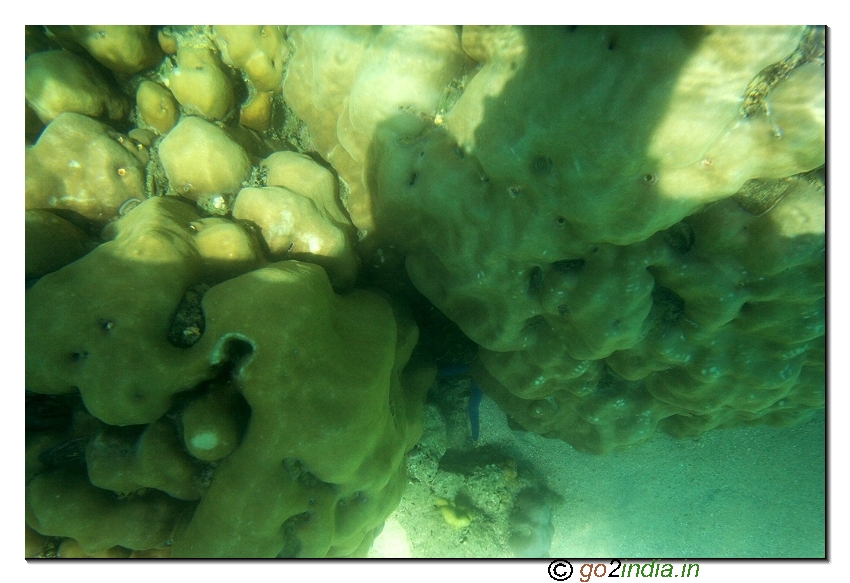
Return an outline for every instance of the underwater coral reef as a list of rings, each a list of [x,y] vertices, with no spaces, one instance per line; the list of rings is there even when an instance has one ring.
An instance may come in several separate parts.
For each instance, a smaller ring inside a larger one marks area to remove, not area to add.
[[[659,433],[694,438],[718,427],[799,424],[824,410],[825,382],[825,29],[813,26],[623,27],[587,26],[74,26],[26,26],[26,556],[317,557],[365,556],[404,493],[422,433],[429,387],[451,432],[439,455],[411,472],[419,480],[438,471],[476,476],[499,491],[499,534],[516,557],[546,556],[553,537],[552,514],[560,499],[515,452],[477,445],[482,394],[496,403],[514,428],[565,441],[577,451],[603,455],[637,446]],[[435,493],[433,511],[459,529],[483,515],[470,495]],[[436,397],[433,389],[456,374],[472,389]]]

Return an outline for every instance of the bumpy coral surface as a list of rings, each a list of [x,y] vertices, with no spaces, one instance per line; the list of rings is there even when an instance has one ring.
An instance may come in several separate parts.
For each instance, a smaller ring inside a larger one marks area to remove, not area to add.
[[[482,347],[476,373],[483,388],[526,427],[599,453],[645,440],[659,426],[678,435],[694,435],[709,428],[752,420],[783,421],[822,404],[824,227],[823,175],[808,173],[824,163],[824,75],[814,31],[803,27],[760,27],[694,29],[466,27],[459,40],[481,69],[468,74],[456,69],[440,111],[405,94],[403,81],[388,91],[401,105],[375,120],[366,163],[358,171],[371,196],[373,235],[388,248],[401,249],[407,272],[415,286]],[[308,123],[326,113],[316,127],[317,143],[328,143],[327,131],[345,145],[356,92],[318,113],[303,110]],[[364,55],[350,86],[373,74]],[[454,37],[438,44],[447,55],[454,49]],[[310,29],[302,41],[321,42]],[[339,115],[339,123],[330,126],[326,115]],[[313,59],[314,76],[324,71]]]
[[[27,554],[57,547],[61,556],[302,557],[363,555],[400,497],[406,480],[404,457],[420,436],[423,396],[434,376],[433,356],[443,364],[468,363],[480,387],[523,427],[598,454],[635,445],[661,430],[682,437],[737,423],[792,423],[823,407],[825,346],[824,31],[816,27],[500,27],[55,26],[27,28],[27,262],[26,333],[27,445]]]
[[[211,287],[202,298],[203,321],[183,327],[173,340],[174,309],[179,309],[187,289],[204,279],[204,258],[194,245],[196,213],[184,202],[159,197],[146,201],[115,225],[115,238],[74,263],[37,281],[27,296],[27,384],[35,393],[54,394],[79,393],[90,423],[88,432],[74,424],[69,430],[86,438],[84,469],[51,459],[28,485],[28,524],[43,534],[73,537],[88,551],[101,551],[117,545],[142,550],[173,543],[173,556],[304,556],[345,555],[365,551],[383,519],[398,501],[404,480],[403,453],[418,440],[418,415],[428,376],[404,384],[400,377],[418,338],[415,325],[403,316],[396,317],[386,299],[364,290],[337,297],[321,267],[289,261],[271,265]],[[179,334],[201,334],[197,326],[205,326],[200,340],[190,346]],[[109,491],[131,495],[122,501],[111,498]],[[195,508],[178,500],[199,501]]]
[[[407,248],[406,268],[415,285],[483,347],[476,370],[482,387],[528,429],[565,439],[578,448],[600,453],[642,441],[659,426],[677,435],[694,435],[713,427],[755,420],[784,421],[823,404],[824,264],[824,195],[822,174],[804,174],[824,164],[823,67],[810,61],[781,79],[763,97],[765,109],[752,114],[741,109],[761,71],[805,51],[809,32],[798,28],[682,30],[592,29],[584,30],[464,29],[464,47],[484,64],[442,124],[413,133],[403,129],[404,119],[390,123],[374,147],[373,168],[378,208],[399,233],[390,239]],[[771,105],[794,95],[784,121]],[[416,223],[430,225],[404,241]]]

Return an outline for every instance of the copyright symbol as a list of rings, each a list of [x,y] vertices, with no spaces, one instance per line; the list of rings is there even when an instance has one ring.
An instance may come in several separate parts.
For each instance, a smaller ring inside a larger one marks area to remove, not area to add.
[[[553,580],[560,581],[565,581],[570,578],[573,572],[573,567],[569,561],[565,560],[556,560],[551,562],[548,568],[548,574]]]

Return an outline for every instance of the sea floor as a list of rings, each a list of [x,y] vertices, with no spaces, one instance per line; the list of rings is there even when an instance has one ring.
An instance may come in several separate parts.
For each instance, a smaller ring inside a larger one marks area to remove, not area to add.
[[[472,444],[464,403],[468,391],[468,379],[441,380],[437,398],[428,400],[424,437],[408,456],[410,479],[402,501],[373,545],[370,557],[515,557],[517,545],[509,542],[517,529],[510,517],[518,492],[531,488],[540,494],[541,506],[551,511],[552,536],[549,557],[602,558],[812,558],[825,556],[825,415],[789,428],[747,427],[711,431],[697,439],[679,440],[660,433],[642,446],[602,457],[578,452],[566,443],[511,429],[499,408],[487,398],[481,404],[481,438]],[[455,455],[443,458],[447,448]]]

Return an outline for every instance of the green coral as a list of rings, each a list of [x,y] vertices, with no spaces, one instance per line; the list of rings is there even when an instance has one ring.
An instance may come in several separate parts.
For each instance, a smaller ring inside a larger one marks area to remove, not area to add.
[[[359,290],[337,297],[322,267],[292,261],[277,263],[212,286],[203,296],[204,329],[200,340],[187,347],[169,344],[167,331],[185,290],[210,276],[190,225],[197,216],[189,205],[173,199],[157,198],[145,201],[115,225],[115,238],[76,262],[37,281],[27,300],[27,387],[34,391],[57,394],[79,391],[87,410],[103,423],[87,433],[86,459],[90,484],[75,470],[58,466],[29,483],[29,523],[41,533],[73,537],[91,553],[117,545],[146,550],[173,541],[173,556],[315,556],[352,554],[366,544],[398,501],[404,480],[403,456],[421,432],[419,417],[429,377],[402,377],[418,337],[415,325],[377,294]],[[129,513],[157,512],[159,527],[138,539],[129,539],[119,526]],[[46,493],[56,491],[84,497],[73,507],[111,519],[92,523],[72,508],[60,513],[61,503]],[[108,491],[134,493],[149,489],[158,492],[129,498],[125,503],[109,501]],[[211,482],[203,482],[204,462],[217,462]],[[178,413],[188,453],[169,417]],[[173,499],[200,500],[195,509],[167,501]],[[119,427],[150,424],[142,434]]]
[[[523,427],[598,454],[635,445],[660,429],[681,437],[740,423],[790,423],[823,407],[825,354],[824,29],[804,26],[714,27],[51,27],[52,42],[28,44],[27,114],[48,124],[27,154],[26,386],[28,390],[27,523],[35,534],[63,538],[67,555],[213,557],[362,556],[403,493],[406,453],[420,437],[424,394],[435,375],[429,350],[444,363],[468,363],[480,387]],[[440,510],[460,526],[472,515],[454,501]],[[129,112],[122,95],[136,95],[137,112]],[[114,128],[86,116],[111,118]]]

